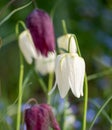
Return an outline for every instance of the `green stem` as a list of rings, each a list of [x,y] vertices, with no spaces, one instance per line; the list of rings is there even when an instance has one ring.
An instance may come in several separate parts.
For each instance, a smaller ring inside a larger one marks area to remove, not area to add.
[[[16,130],[20,130],[21,116],[21,112],[22,98],[22,88],[23,78],[24,72],[24,68],[22,56],[20,53],[20,71],[19,84],[19,90],[18,99],[18,103],[17,116],[17,121]]]
[[[84,84],[84,108],[83,121],[82,130],[86,130],[86,117],[87,113],[88,99],[88,86],[87,77],[85,73]]]
[[[35,8],[37,8],[37,5],[36,0],[32,0],[34,7]]]
[[[4,23],[15,13],[25,8],[31,4],[33,2],[30,1],[29,3],[14,10],[7,16],[0,22],[0,26]]]
[[[43,80],[39,77],[39,79],[38,80],[45,94],[47,91],[47,89],[45,84]]]
[[[88,99],[88,82],[86,73],[85,72],[84,83],[84,109],[83,113],[84,111],[83,117],[83,121],[82,130],[86,130],[86,119],[87,113]],[[77,49],[77,51],[80,57],[81,57],[81,53],[80,50],[77,39],[75,35],[73,35],[74,38],[76,43]]]
[[[52,88],[53,84],[54,73],[50,73],[49,76],[48,87],[48,91],[49,93]],[[48,95],[48,104],[50,104],[51,100],[51,95]]]
[[[25,24],[22,20],[21,20],[17,22],[15,30],[17,37],[19,34],[19,26],[20,24],[23,28],[24,29],[26,30],[27,28]]]
[[[79,47],[77,38],[75,34],[72,34],[74,38],[76,43],[77,51],[80,57],[81,57],[81,52]]]
[[[89,128],[89,130],[91,130],[97,118],[106,106],[110,101],[112,98],[112,94],[105,102],[99,110],[93,120]]]
[[[40,77],[38,73],[35,73],[35,70],[33,70],[35,75],[36,75],[38,81],[43,90],[46,95],[47,91],[47,87],[44,81],[41,77],[41,75]]]
[[[88,76],[88,80],[93,80],[97,78],[104,77],[102,76],[108,75],[112,73],[112,68],[110,68],[108,69],[98,73],[94,74]]]
[[[67,34],[67,30],[65,20],[62,20],[63,33],[66,34]]]
[[[72,36],[70,36],[68,43],[68,53],[70,53],[70,48],[71,40]]]
[[[105,110],[103,110],[102,113],[106,118],[111,125],[112,125],[112,120],[111,119]],[[99,110],[100,106],[100,105],[92,100],[90,100],[91,103],[95,105]]]
[[[21,111],[22,101],[23,87],[23,83],[24,69],[23,58],[21,52],[20,53],[20,69],[19,82],[19,89],[18,98],[18,102],[17,115],[17,119],[16,130],[20,130],[21,118]],[[19,25],[20,23],[23,27],[24,29],[25,27],[24,22],[20,21],[16,24],[16,34],[18,37],[19,33]]]
[[[111,122],[110,126],[110,130],[112,130],[112,107],[109,109],[111,110],[110,113]],[[112,105],[112,101],[111,103],[110,107]]]

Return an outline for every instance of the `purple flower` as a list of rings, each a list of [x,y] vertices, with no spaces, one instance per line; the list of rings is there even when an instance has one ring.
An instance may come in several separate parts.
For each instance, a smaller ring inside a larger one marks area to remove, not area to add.
[[[48,52],[54,52],[55,48],[55,41],[54,34],[53,25],[51,20],[48,14],[42,10],[38,9],[36,9],[32,12],[30,13],[32,14],[29,14],[26,20],[26,22],[28,29],[29,29],[32,36],[33,41],[38,52],[40,52],[42,55],[47,56],[48,54]]]
[[[53,114],[52,110],[50,106],[46,104],[38,104],[40,105],[35,105],[30,108],[26,109],[25,112],[25,121],[27,130],[49,130],[49,127],[53,128],[55,130],[60,130],[60,128],[56,120],[56,119]]]

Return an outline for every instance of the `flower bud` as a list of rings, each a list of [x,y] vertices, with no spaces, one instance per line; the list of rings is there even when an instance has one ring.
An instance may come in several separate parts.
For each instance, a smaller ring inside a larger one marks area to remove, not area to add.
[[[58,37],[57,42],[58,43],[59,51],[60,53],[65,53],[67,51],[68,52],[69,51],[70,53],[76,53],[77,52],[76,42],[75,39],[74,39],[73,34],[68,34]],[[70,47],[70,48],[69,48]],[[69,49],[69,50],[68,50]]]
[[[51,20],[48,14],[42,10],[38,9],[36,9],[30,14],[29,14],[26,20],[26,22],[28,29],[29,29],[32,36],[32,38],[36,48],[38,51],[39,52],[43,55],[46,56],[48,55],[48,52],[54,52],[55,48],[55,41],[54,34],[53,25]]]
[[[20,49],[24,56],[27,62],[30,64],[33,62],[34,61],[32,60],[37,58],[37,54],[34,44],[32,40],[32,38],[30,34],[29,30],[26,30],[22,32],[19,36],[19,45]]]
[[[60,130],[59,126],[54,116],[50,106],[46,104],[38,104],[40,105],[35,105],[30,108],[26,109],[25,112],[25,121],[27,130],[49,130],[49,127],[53,128],[55,130]]]

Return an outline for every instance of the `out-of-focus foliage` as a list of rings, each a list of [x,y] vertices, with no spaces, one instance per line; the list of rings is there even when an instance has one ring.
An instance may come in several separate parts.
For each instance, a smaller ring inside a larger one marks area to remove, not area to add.
[[[61,21],[63,18],[66,22],[68,32],[76,34],[81,51],[82,54],[86,62],[86,66],[87,74],[88,75],[107,70],[112,67],[112,4],[111,0],[36,0],[37,6],[50,14],[53,20],[56,38],[63,34],[63,30]],[[34,9],[34,5],[32,4],[27,7],[19,11],[12,15],[10,19],[9,19],[4,23],[0,26],[0,118],[2,117],[6,118],[2,121],[7,120],[8,124],[12,123],[12,119],[8,116],[4,117],[3,110],[8,112],[7,106],[12,104],[17,97],[18,93],[18,88],[19,66],[19,51],[17,37],[15,32],[15,28],[17,21],[21,20],[25,21],[26,16]],[[112,94],[112,73],[101,77],[94,80],[89,80],[89,98],[95,101],[100,105],[102,105],[106,97]],[[26,89],[23,96],[23,102],[27,102],[28,98],[33,97],[37,98],[39,102],[46,102],[46,96],[42,91],[38,82],[36,75],[33,74]],[[0,22],[10,13],[15,9],[28,3],[30,0],[12,0],[12,2],[7,0],[2,0],[4,1],[0,1]],[[73,97],[74,96],[69,92],[69,101],[73,107],[74,113],[77,117],[75,127],[77,130],[80,129],[82,118],[83,117],[79,116],[82,111],[82,102]],[[94,128],[99,128],[103,130],[109,130],[110,126],[109,122],[106,119],[102,114],[98,119]],[[88,110],[88,114],[87,118],[88,124],[90,123],[98,109],[94,105],[89,102]],[[105,109],[108,114],[112,120],[112,108],[111,110],[112,101]],[[8,128],[12,130],[12,128],[4,123],[0,120],[0,124],[2,123],[5,125],[3,126],[0,125],[0,130]],[[24,60],[25,64],[25,76],[31,67]],[[47,84],[47,76],[45,76],[44,79]],[[15,110],[15,106],[12,109],[13,113]],[[8,115],[12,114],[13,115],[11,111]],[[56,105],[53,103],[54,107]]]

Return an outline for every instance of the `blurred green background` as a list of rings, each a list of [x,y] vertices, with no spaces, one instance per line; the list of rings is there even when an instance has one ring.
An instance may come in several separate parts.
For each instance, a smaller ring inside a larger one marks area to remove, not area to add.
[[[36,0],[37,6],[47,12],[51,15],[53,21],[56,39],[59,35],[63,35],[63,30],[61,21],[63,18],[66,22],[68,33],[74,33],[77,37],[80,48],[82,55],[85,60],[86,64],[86,70],[88,76],[99,72],[108,71],[107,74],[96,79],[89,80],[89,98],[96,102],[100,105],[102,105],[107,97],[112,94],[112,68],[111,70],[112,62],[112,0]],[[25,21],[27,15],[34,9],[34,5],[32,4],[27,7],[15,13],[5,22],[0,26],[0,114],[2,118],[4,116],[3,112],[8,110],[8,105],[11,105],[17,97],[18,93],[19,67],[20,63],[19,62],[19,53],[18,42],[15,30],[16,23],[20,20]],[[46,97],[40,88],[36,75],[35,73],[30,79],[31,85],[26,88],[23,98],[23,102],[25,102],[31,97],[37,98],[40,103],[46,101]],[[30,1],[28,0],[0,0],[0,22],[9,14],[15,9],[24,5]],[[95,124],[93,130],[108,130],[112,127],[106,118],[102,114]],[[94,115],[98,109],[92,106],[91,101],[88,104],[88,117],[87,115],[88,126]],[[73,96],[71,92],[69,94],[69,100],[72,105],[76,106],[81,110],[81,105],[80,101]],[[76,123],[79,125],[74,125],[74,129],[80,130],[80,126],[82,115],[80,116],[80,110],[74,114],[77,116]],[[111,119],[112,119],[112,100],[105,109]],[[25,66],[25,76],[27,73],[31,67],[24,60]],[[1,127],[1,122],[3,125],[2,119],[0,119],[0,130],[2,130],[5,126]],[[47,75],[43,78],[47,83]]]

